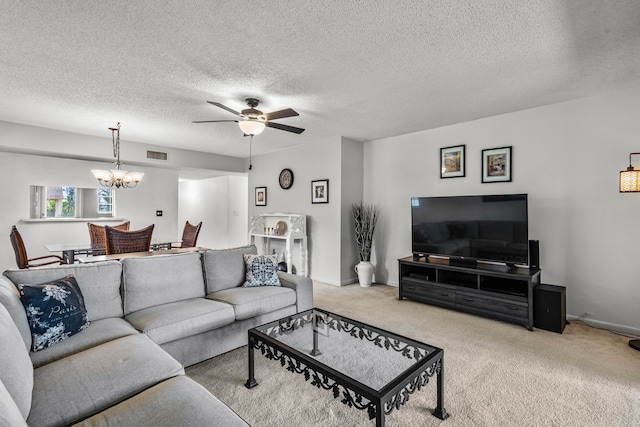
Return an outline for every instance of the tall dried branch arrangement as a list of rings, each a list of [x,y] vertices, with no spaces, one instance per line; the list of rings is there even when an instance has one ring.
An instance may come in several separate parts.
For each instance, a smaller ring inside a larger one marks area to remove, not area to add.
[[[352,205],[352,209],[354,222],[356,242],[358,246],[360,261],[370,261],[373,237],[379,211],[377,206],[361,202]]]

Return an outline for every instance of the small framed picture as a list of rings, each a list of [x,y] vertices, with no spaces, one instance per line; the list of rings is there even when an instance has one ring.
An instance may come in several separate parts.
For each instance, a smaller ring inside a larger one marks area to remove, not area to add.
[[[460,145],[458,146],[446,147],[440,149],[441,167],[440,166],[441,178],[465,177],[465,145]]]
[[[258,206],[267,206],[267,187],[256,187],[255,190],[255,205]]]
[[[511,146],[505,147],[482,150],[482,183],[508,182],[512,182],[512,170],[513,166],[512,157],[512,148]]]
[[[311,196],[313,204],[320,203],[329,203],[329,182],[328,178],[323,180],[316,180],[311,182]]]

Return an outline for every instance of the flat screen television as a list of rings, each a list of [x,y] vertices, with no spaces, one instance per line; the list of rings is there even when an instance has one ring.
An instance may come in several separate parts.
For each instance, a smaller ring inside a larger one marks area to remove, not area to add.
[[[508,194],[504,195],[483,195],[439,197],[413,197],[411,201],[412,223],[412,250],[414,257],[436,255],[448,257],[451,261],[487,261],[504,263],[512,267],[516,265],[527,266],[529,261],[528,228],[528,205],[527,194]]]

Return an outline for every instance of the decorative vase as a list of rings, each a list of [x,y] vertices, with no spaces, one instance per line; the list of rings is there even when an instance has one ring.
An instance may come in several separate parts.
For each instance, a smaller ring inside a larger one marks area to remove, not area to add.
[[[362,261],[353,268],[358,275],[358,277],[360,286],[365,287],[370,287],[372,283],[373,279],[373,275],[375,272],[375,268],[370,261]]]

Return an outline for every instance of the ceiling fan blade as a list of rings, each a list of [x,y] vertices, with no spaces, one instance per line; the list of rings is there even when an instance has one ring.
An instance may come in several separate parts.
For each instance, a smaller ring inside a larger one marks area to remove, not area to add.
[[[265,126],[285,131],[292,132],[298,134],[302,133],[306,129],[286,125],[278,123],[271,122],[267,122]]]
[[[299,114],[294,110],[290,108],[289,108],[281,110],[265,114],[265,116],[268,121],[283,118],[291,117],[295,116],[299,116]]]
[[[207,102],[213,105],[223,109],[235,115],[240,116],[240,113],[222,104],[216,102],[208,101]]]
[[[238,122],[238,120],[205,120],[203,121],[192,121],[192,123],[210,123],[227,122]]]

